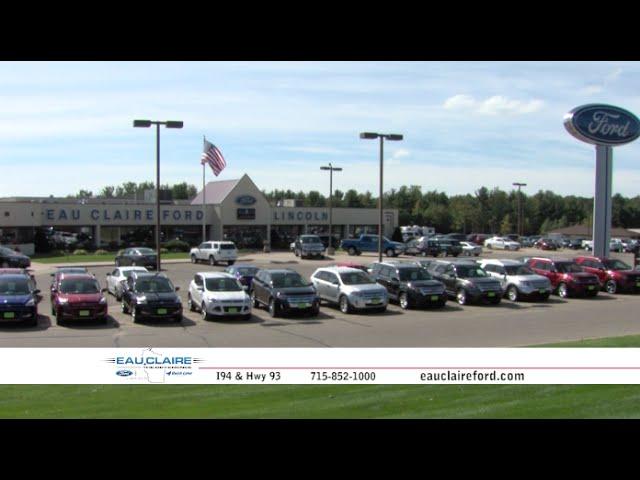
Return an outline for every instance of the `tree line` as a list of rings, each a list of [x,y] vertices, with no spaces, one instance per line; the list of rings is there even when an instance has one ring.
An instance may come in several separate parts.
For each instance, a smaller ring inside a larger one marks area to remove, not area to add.
[[[77,193],[73,195],[68,195],[67,198],[94,198],[117,199],[129,199],[144,195],[145,190],[155,190],[155,183],[147,181],[138,183],[134,182],[126,182],[117,186],[104,186],[95,196],[91,190],[82,189]],[[197,186],[183,182],[171,185],[167,184],[161,185],[161,190],[170,191],[174,200],[187,200],[191,199],[197,195],[198,191]]]

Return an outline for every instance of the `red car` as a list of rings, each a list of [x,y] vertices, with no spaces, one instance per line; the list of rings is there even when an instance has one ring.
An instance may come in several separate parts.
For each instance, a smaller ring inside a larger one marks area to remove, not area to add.
[[[557,250],[557,245],[552,240],[543,238],[539,240],[534,243],[534,247],[543,250]]]
[[[598,293],[600,289],[600,282],[597,276],[586,271],[570,259],[555,259],[535,257],[528,260],[528,265],[535,273],[548,277],[555,291],[560,297],[565,298],[571,295],[583,295],[591,297],[595,297]]]
[[[93,275],[89,274],[61,274],[57,282],[52,286],[51,293],[51,308],[52,314],[56,316],[57,323],[61,324],[68,320],[72,320],[79,319],[83,320],[90,319],[98,319],[106,322],[107,312],[108,314],[107,301],[103,294],[107,289],[101,289],[99,283]]]
[[[636,293],[640,292],[640,271],[634,269],[629,265],[617,259],[606,258],[604,257],[580,256],[575,259],[576,263],[585,269],[585,271],[595,274],[599,279],[603,289],[612,294],[621,291],[631,292]]]

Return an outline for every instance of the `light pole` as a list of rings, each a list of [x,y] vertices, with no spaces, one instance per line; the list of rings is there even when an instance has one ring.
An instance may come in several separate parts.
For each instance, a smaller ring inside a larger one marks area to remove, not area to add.
[[[511,185],[519,187],[518,188],[518,203],[517,201],[518,209],[518,236],[522,236],[522,228],[521,211],[522,213],[521,204],[521,190],[520,192],[521,187],[524,187],[528,185],[525,183],[521,183],[515,182]]]
[[[134,120],[133,126],[139,128],[148,128],[152,125],[156,125],[156,233],[156,246],[157,258],[156,271],[161,272],[160,231],[160,125],[165,125],[166,128],[174,128],[179,129],[183,128],[183,121],[162,121],[140,120]]]
[[[332,175],[334,171],[342,171],[342,168],[337,167],[333,167],[330,162],[329,165],[320,167],[321,170],[330,170],[330,185],[329,208],[329,244],[327,250],[327,255],[332,255],[336,252],[333,247],[332,236],[332,191],[333,193],[332,184]]]
[[[383,224],[383,147],[383,142],[385,138],[391,141],[399,141],[403,140],[403,135],[397,134],[385,134],[369,132],[364,132],[359,134],[361,139],[373,139],[380,138],[380,167],[379,190],[379,198],[378,202],[379,208],[379,214],[378,245],[379,262],[382,262],[382,238],[383,234],[382,230]]]

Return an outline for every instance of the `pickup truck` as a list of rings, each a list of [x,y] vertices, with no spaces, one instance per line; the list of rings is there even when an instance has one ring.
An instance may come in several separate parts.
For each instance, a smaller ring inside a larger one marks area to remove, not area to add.
[[[363,252],[378,252],[378,235],[367,235],[362,235],[357,239],[343,239],[340,245],[343,250],[347,251],[349,255],[359,255]],[[382,249],[388,257],[397,256],[405,252],[405,245],[401,243],[391,241],[384,236],[382,239]]]
[[[227,262],[227,265],[232,265],[237,259],[238,252],[234,243],[229,241],[209,241],[200,244],[198,247],[195,247],[190,250],[190,254],[191,262],[195,264],[200,261],[208,262],[211,265],[217,265],[219,261]]]

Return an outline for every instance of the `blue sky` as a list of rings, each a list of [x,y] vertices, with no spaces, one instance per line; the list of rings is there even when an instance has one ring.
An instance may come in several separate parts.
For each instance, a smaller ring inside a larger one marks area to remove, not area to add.
[[[528,193],[549,189],[561,194],[593,195],[595,149],[571,137],[562,126],[563,115],[573,107],[586,103],[610,103],[640,114],[640,62],[0,62],[0,196],[29,195],[65,195],[83,188],[97,192],[104,186],[155,179],[155,131],[131,127],[135,118],[184,121],[184,130],[161,130],[162,184],[186,181],[201,186],[200,158],[203,134],[220,148],[229,164],[217,179],[233,179],[247,172],[261,189],[328,190],[328,175],[318,168],[329,161],[345,170],[334,175],[334,188],[378,192],[378,143],[358,139],[361,131],[403,133],[405,141],[385,143],[385,190],[405,184],[454,194],[472,193],[482,185],[510,190],[513,181],[526,182]],[[630,197],[640,194],[640,141],[614,149],[614,191]],[[207,180],[216,179],[208,169]]]

